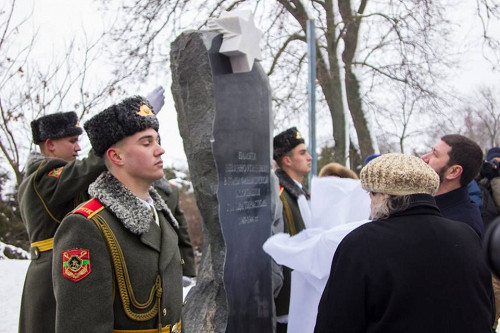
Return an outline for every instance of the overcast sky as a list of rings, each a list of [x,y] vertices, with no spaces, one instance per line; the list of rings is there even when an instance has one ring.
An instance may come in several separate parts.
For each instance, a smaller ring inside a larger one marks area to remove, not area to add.
[[[31,7],[24,4],[29,3],[34,6],[33,17],[33,29],[40,28],[38,48],[34,54],[39,57],[40,61],[47,61],[76,34],[80,38],[84,38],[83,31],[88,39],[95,38],[103,28],[110,24],[110,17],[103,18],[96,8],[95,2],[88,0],[20,0],[18,4],[18,12],[27,11]],[[463,49],[468,51],[462,68],[457,69],[451,80],[456,87],[465,94],[469,93],[475,89],[481,84],[499,85],[499,74],[491,71],[491,65],[481,55],[480,22],[474,13],[474,1],[468,1],[464,5],[455,8],[455,12],[452,16],[457,25],[455,30],[457,42]],[[175,111],[172,97],[170,93],[170,75],[160,82],[146,82],[139,87],[139,91],[133,92],[145,95],[158,85],[163,85],[166,90],[166,96],[165,105],[159,115],[161,124],[160,132],[166,151],[164,158],[166,166],[170,165],[187,167],[181,138],[178,130]],[[500,36],[500,29],[498,23],[496,29]],[[318,136],[322,135],[321,130],[317,129]],[[5,5],[8,0],[0,0]],[[304,133],[306,140],[308,133]],[[308,132],[304,128],[302,132]]]

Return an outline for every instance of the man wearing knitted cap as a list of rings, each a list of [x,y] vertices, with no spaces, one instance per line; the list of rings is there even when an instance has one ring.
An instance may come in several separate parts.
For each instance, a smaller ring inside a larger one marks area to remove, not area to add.
[[[312,158],[306,149],[305,142],[300,133],[294,126],[276,135],[273,140],[273,157],[278,167],[275,173],[279,180],[280,191],[279,195],[283,205],[283,213],[284,231],[291,235],[295,235],[307,227],[304,220],[308,220],[305,214],[308,214],[308,204],[309,194],[303,188],[302,182],[304,177],[311,171],[311,164]],[[287,327],[290,297],[291,277],[291,271],[288,267],[283,267],[283,285],[279,294],[275,300],[277,319],[277,332],[286,332]]]
[[[108,171],[103,173],[89,187],[89,194],[94,197],[77,208],[63,220],[54,238],[53,279],[56,302],[56,332],[152,332],[181,332],[182,284],[182,263],[176,230],[179,226],[166,204],[152,186],[154,181],[163,177],[162,155],[166,151],[159,145],[158,122],[147,100],[139,96],[134,96],[106,109],[89,120],[84,126],[96,155],[103,156]]]
[[[31,122],[33,142],[39,147],[40,153],[34,152],[30,155],[25,170],[25,176],[19,188],[18,199],[22,219],[28,232],[31,245],[30,251],[31,259],[27,272],[22,295],[19,326],[19,332],[54,332],[55,314],[56,307],[52,285],[52,251],[53,237],[64,216],[79,204],[88,199],[87,188],[105,168],[103,160],[91,153],[87,159],[76,160],[80,147],[78,141],[82,132],[76,112],[64,112],[44,116]]]
[[[429,165],[439,176],[440,181],[439,188],[436,194],[436,202],[443,216],[453,220],[465,223],[471,227],[482,238],[484,231],[484,227],[479,207],[471,199],[468,192],[468,185],[479,173],[483,156],[481,148],[473,141],[461,135],[454,134],[443,136],[439,142],[433,146],[431,151],[421,157],[423,161]]]
[[[439,186],[439,178],[435,171],[417,157],[400,154],[385,154],[373,160],[362,169],[360,175],[362,187],[370,193],[372,222],[366,223],[355,229],[342,239],[333,257],[329,278],[319,305],[315,332],[380,332],[431,333],[452,332],[456,333],[491,332],[493,305],[490,273],[482,252],[481,241],[469,227],[442,217],[433,197]]]

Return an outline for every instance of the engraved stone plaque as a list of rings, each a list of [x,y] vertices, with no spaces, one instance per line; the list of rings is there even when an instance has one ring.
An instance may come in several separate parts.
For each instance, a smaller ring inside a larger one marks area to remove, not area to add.
[[[228,320],[226,332],[272,332],[271,262],[269,256],[262,251],[262,244],[271,236],[270,183],[271,162],[270,157],[270,116],[271,98],[267,78],[261,67],[256,63],[250,72],[233,74],[227,57],[216,52],[220,36],[214,39],[210,55],[210,61],[213,75],[216,110],[213,132],[214,141],[212,145],[219,179],[218,186],[219,217],[226,246],[226,255],[224,267],[224,283],[228,305]]]

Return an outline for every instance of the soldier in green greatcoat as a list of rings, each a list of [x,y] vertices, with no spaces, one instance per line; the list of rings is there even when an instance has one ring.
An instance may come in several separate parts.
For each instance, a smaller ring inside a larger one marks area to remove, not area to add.
[[[159,124],[147,100],[136,95],[106,109],[89,120],[84,126],[93,148],[98,156],[103,156],[108,171],[103,173],[89,187],[89,193],[93,198],[78,207],[63,220],[54,238],[53,277],[54,293],[56,300],[56,332],[181,332],[181,326],[183,261],[179,250],[177,230],[179,226],[170,210],[152,185],[154,181],[163,177],[163,163],[161,157],[165,151],[159,144],[158,130]]]
[[[87,188],[105,168],[103,160],[91,153],[87,159],[76,160],[80,147],[78,142],[82,129],[78,123],[78,118],[75,112],[66,112],[47,115],[35,120],[31,123],[33,142],[39,146],[40,153],[34,151],[29,158],[25,171],[25,176],[19,188],[18,198],[22,219],[28,232],[30,243],[31,262],[27,271],[21,303],[19,327],[19,332],[37,332],[50,333],[55,331],[54,325],[55,317],[55,302],[52,285],[52,251],[53,237],[64,216],[82,202],[88,199]]]
[[[303,214],[308,213],[308,203],[309,195],[302,185],[303,178],[311,171],[311,164],[312,158],[307,149],[305,142],[297,128],[293,127],[280,133],[273,138],[273,157],[278,167],[275,171],[275,173],[279,180],[279,196],[283,206],[283,220],[284,232],[293,236],[306,228]],[[283,285],[275,301],[277,320],[277,333],[287,332],[291,285],[291,269],[283,265]]]

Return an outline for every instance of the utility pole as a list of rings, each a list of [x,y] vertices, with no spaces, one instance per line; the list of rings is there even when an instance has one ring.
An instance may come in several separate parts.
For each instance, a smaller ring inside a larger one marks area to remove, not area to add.
[[[312,157],[312,162],[311,171],[309,174],[309,187],[311,184],[312,177],[317,175],[317,165],[316,142],[316,121],[315,98],[316,74],[316,50],[315,29],[314,20],[308,18],[306,31],[307,37],[309,70],[308,71],[308,102],[309,124],[309,151]]]

